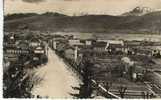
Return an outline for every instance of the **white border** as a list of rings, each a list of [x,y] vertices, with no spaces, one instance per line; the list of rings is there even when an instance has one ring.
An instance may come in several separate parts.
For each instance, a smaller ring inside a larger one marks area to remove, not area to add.
[[[0,0],[0,66],[1,64],[0,69],[0,95],[1,93],[0,98],[3,98],[3,87],[2,89],[3,86],[2,84],[3,80],[2,82],[3,78],[3,61],[2,63],[3,59],[3,44],[2,46],[3,42],[3,0]]]

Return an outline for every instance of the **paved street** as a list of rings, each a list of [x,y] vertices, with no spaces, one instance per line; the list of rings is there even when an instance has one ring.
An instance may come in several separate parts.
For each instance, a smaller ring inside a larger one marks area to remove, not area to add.
[[[69,98],[73,97],[68,93],[79,93],[77,92],[79,91],[73,90],[71,86],[79,86],[80,81],[76,75],[76,74],[71,71],[65,64],[62,59],[59,58],[55,53],[55,52],[50,49],[48,51],[48,61],[47,65],[40,67],[42,68],[37,69],[37,74],[44,79],[41,83],[41,84],[35,87],[34,87],[33,91],[32,91],[34,95],[47,96],[51,98]]]

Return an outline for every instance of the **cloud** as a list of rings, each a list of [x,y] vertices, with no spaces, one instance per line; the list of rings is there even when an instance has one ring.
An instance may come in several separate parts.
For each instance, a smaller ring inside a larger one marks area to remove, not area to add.
[[[28,3],[37,3],[45,1],[46,0],[21,0]]]

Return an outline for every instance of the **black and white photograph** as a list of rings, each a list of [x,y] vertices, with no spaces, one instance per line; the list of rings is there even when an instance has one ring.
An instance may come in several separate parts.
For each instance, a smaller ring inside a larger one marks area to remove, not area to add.
[[[34,99],[107,99],[161,99],[161,0],[3,0],[3,41],[1,41],[3,46],[2,61],[2,98],[7,99],[15,98],[18,99],[25,99],[29,98]]]

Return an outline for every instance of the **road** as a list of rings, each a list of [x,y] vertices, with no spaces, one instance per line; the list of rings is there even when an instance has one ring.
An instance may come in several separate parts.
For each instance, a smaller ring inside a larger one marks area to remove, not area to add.
[[[72,93],[78,93],[78,90],[73,90],[72,87],[79,87],[79,85],[81,82],[78,78],[75,73],[71,71],[63,61],[62,59],[57,56],[53,50],[49,49],[48,52],[48,63],[44,66],[40,67],[42,68],[37,69],[37,74],[41,77],[43,77],[43,81],[37,86],[35,86],[32,92],[35,95],[39,95],[43,97],[48,96],[50,98],[71,98],[73,97],[69,94]]]

